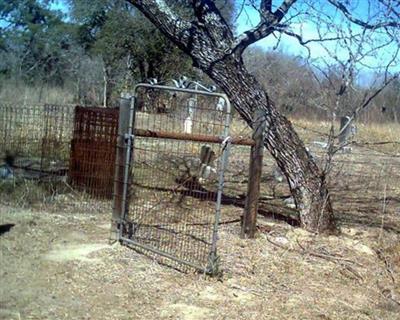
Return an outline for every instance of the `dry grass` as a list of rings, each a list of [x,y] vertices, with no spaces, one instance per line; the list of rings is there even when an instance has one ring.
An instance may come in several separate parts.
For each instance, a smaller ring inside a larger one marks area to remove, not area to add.
[[[372,148],[376,148],[379,150],[389,152],[396,155],[400,155],[400,125],[395,123],[391,123],[387,124],[371,124],[365,125],[361,124],[358,126],[359,130],[356,140],[363,144],[368,144],[369,143]]]
[[[255,240],[245,240],[238,238],[239,226],[235,224],[221,226],[219,249],[224,273],[221,278],[215,279],[192,273],[180,273],[118,244],[107,245],[109,213],[53,213],[16,209],[2,206],[2,223],[16,223],[11,231],[3,235],[0,247],[2,258],[0,262],[1,283],[0,298],[1,302],[0,315],[7,319],[96,319],[344,319],[397,319],[400,310],[399,299],[399,257],[395,246],[399,238],[389,232],[383,231],[384,246],[379,246],[380,231],[360,227],[343,229],[343,235],[339,237],[319,237],[287,225],[260,218],[259,223],[261,230]],[[226,207],[224,214],[233,214],[235,209]]]
[[[354,139],[355,144],[365,146],[377,151],[388,152],[395,155],[400,155],[400,125],[395,123],[386,123],[382,124],[374,123],[370,124],[357,123],[357,133]],[[315,140],[322,141],[326,141],[330,128],[330,123],[322,121],[318,122],[312,121],[303,118],[301,119],[291,119],[292,122],[295,128],[306,143],[310,144]],[[335,129],[337,134],[339,127],[339,123],[336,123]]]
[[[396,123],[370,123],[366,124],[362,123],[357,123],[357,130],[358,130],[353,142],[357,145],[365,146],[374,150],[390,153],[396,155],[400,155],[400,125]],[[330,122],[310,120],[303,118],[295,118],[290,119],[294,127],[304,142],[308,145],[312,144],[315,141],[326,141],[329,134],[330,126]],[[251,137],[251,130],[242,119],[235,118],[231,127],[231,135],[236,136]],[[339,127],[339,123],[336,123],[335,128],[337,134]]]
[[[70,92],[61,87],[44,86],[40,87],[30,86],[9,81],[1,84],[0,91],[0,97],[1,101],[5,101],[13,103],[20,103],[27,104],[38,103],[61,104],[68,104],[74,102],[74,95]]]

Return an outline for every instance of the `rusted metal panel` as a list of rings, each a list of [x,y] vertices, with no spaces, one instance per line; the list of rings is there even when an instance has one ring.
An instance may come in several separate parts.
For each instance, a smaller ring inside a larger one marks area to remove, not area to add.
[[[69,181],[77,189],[84,191],[93,196],[103,198],[111,198],[113,194],[113,180],[115,168],[115,152],[118,128],[118,108],[84,107],[76,106],[75,111],[73,138],[71,142],[71,152],[69,168]]]

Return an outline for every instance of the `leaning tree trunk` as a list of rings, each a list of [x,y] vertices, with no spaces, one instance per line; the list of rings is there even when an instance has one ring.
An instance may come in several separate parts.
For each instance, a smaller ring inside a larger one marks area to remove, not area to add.
[[[280,114],[262,87],[256,80],[245,68],[241,60],[236,60],[232,58],[227,59],[213,64],[212,68],[203,69],[225,92],[235,108],[250,126],[253,126],[252,112],[258,108],[265,110],[266,128],[264,144],[275,160],[287,179],[291,192],[300,215],[301,225],[306,229],[312,231],[335,231],[334,217],[329,194],[324,176],[308,152],[287,118]]]
[[[319,232],[335,230],[335,225],[331,203],[324,176],[308,152],[289,121],[279,113],[260,84],[245,69],[241,56],[244,49],[249,45],[271,33],[275,24],[280,22],[294,1],[284,1],[276,12],[272,12],[268,5],[269,1],[260,1],[266,14],[261,17],[268,20],[260,23],[256,29],[245,33],[239,37],[235,37],[232,31],[215,6],[214,1],[206,0],[191,0],[195,20],[189,21],[178,16],[168,5],[165,0],[128,0],[153,22],[155,26],[184,52],[192,57],[195,66],[204,71],[226,94],[235,108],[251,127],[253,124],[253,113],[255,109],[260,109],[265,111],[266,126],[265,145],[286,177],[297,208],[300,214],[301,225],[307,230]]]

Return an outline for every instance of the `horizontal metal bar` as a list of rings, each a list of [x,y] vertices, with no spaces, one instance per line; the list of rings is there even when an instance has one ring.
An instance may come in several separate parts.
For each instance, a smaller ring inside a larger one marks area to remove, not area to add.
[[[189,266],[194,268],[205,273],[207,272],[206,268],[184,260],[181,260],[174,256],[165,252],[159,250],[135,241],[131,239],[121,236],[119,239],[124,242],[140,247],[144,249],[160,255],[170,259]]]
[[[137,136],[144,137],[160,138],[167,139],[182,140],[203,142],[214,143],[222,143],[225,139],[222,137],[208,135],[183,133],[163,131],[155,131],[144,129],[135,129],[133,133]],[[237,137],[231,137],[230,143],[234,145],[253,146],[255,143],[253,139]]]

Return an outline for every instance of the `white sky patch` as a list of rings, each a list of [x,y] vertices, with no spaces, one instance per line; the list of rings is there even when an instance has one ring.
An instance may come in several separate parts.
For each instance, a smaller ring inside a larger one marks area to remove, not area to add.
[[[50,4],[50,9],[53,10],[58,10],[64,13],[68,13],[68,9],[66,5],[63,1],[55,1],[51,3]]]

